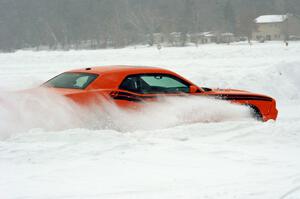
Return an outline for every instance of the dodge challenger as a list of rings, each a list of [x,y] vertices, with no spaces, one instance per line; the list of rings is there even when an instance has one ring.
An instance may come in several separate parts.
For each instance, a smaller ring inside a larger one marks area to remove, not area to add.
[[[278,112],[276,108],[276,101],[272,98],[265,95],[253,93],[247,91],[232,89],[215,89],[197,86],[187,79],[171,71],[165,69],[154,67],[128,66],[104,66],[100,67],[92,67],[68,71],[58,75],[43,84],[42,86],[68,98],[81,105],[88,105],[97,101],[101,97],[111,100],[120,107],[124,108],[141,107],[144,102],[148,102],[157,101],[160,97],[189,96],[196,96],[209,97],[221,100],[226,100],[232,103],[248,106],[256,119],[263,121],[276,120]]]

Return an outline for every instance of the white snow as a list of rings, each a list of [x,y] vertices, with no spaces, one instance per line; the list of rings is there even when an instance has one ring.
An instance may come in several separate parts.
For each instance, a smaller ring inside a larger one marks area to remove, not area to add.
[[[287,15],[262,15],[264,16],[260,16],[257,18],[255,20],[256,23],[277,23],[285,21],[288,17]]]
[[[41,52],[22,51],[0,55],[0,199],[49,199],[144,198],[167,198],[250,199],[300,199],[300,193],[300,77],[300,43],[292,43],[287,47],[281,42],[250,45],[239,43],[228,45],[203,45],[198,47],[174,48],[164,48],[159,51],[155,48],[135,47],[123,49]],[[41,90],[35,94],[17,93],[11,91],[35,87],[55,75],[66,70],[90,66],[124,64],[158,66],[173,70],[201,85],[211,87],[243,89],[272,96],[277,100],[279,112],[279,120],[265,123],[257,122],[249,118],[247,110],[239,106],[207,99],[182,98],[167,99],[161,104],[151,105],[142,113],[129,113],[121,111],[109,103],[102,109],[84,110],[60,97]]]

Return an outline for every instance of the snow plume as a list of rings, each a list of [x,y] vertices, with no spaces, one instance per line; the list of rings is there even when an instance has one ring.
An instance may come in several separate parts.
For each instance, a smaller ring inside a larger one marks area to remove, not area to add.
[[[139,111],[130,113],[121,111],[113,112],[113,118],[119,118],[114,121],[116,127],[121,127],[121,130],[126,131],[143,129],[144,130],[150,130],[162,128],[167,128],[185,124],[202,122],[221,122],[226,121],[250,119],[250,112],[248,108],[240,105],[235,105],[228,102],[204,97],[174,97],[170,98],[161,98],[158,102],[145,104],[145,107]]]
[[[148,130],[170,127],[189,123],[206,122],[217,122],[235,120],[250,119],[250,113],[247,108],[239,105],[230,104],[229,102],[202,97],[164,97],[155,102],[143,103],[143,108],[138,110],[127,110],[121,109],[111,102],[103,101],[98,105],[94,105],[84,108],[63,97],[42,89],[33,92],[11,93],[2,94],[0,97],[0,136],[3,137],[19,132],[39,128],[54,131],[77,128],[100,129],[111,129],[123,132],[125,131]]]
[[[78,109],[79,107],[63,97],[46,91],[47,90],[40,89],[38,90],[25,92],[15,93],[2,93],[0,96],[0,127],[1,137],[10,135],[11,134],[36,128],[41,128],[45,129],[58,130],[65,128],[70,128],[76,125],[80,126],[81,124],[80,117],[78,117]]]

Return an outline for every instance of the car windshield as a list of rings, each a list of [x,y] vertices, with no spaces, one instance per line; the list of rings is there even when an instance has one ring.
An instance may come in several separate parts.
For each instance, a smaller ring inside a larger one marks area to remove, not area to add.
[[[63,73],[51,79],[42,85],[48,87],[60,88],[79,89],[84,89],[93,81],[99,76],[95,74],[83,73],[78,73],[66,72],[68,73]]]

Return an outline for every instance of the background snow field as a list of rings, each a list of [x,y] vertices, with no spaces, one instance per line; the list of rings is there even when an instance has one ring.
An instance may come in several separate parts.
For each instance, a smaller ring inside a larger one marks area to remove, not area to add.
[[[0,55],[0,199],[86,199],[107,198],[180,199],[184,198],[193,199],[205,198],[212,199],[300,199],[300,43],[292,43],[287,47],[282,43],[270,43],[249,45],[242,43],[227,45],[203,45],[198,47],[172,48],[164,48],[159,51],[155,48],[133,47],[124,49],[42,52],[21,51]],[[254,92],[266,94],[276,98],[279,111],[278,121],[262,123],[250,119],[248,110],[242,107],[210,99],[194,98],[167,99],[161,104],[150,105],[141,113],[122,112],[109,103],[102,109],[96,106],[88,111],[67,102],[63,98],[41,90],[35,94],[15,93],[11,91],[35,87],[57,74],[70,69],[115,64],[143,65],[164,67],[175,71],[200,85],[211,87],[244,89]]]

